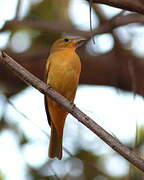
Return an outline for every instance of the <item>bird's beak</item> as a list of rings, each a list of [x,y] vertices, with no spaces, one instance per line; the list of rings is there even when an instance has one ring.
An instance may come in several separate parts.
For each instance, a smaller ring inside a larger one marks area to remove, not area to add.
[[[72,41],[76,44],[78,44],[82,42],[88,40],[85,38],[77,38]]]

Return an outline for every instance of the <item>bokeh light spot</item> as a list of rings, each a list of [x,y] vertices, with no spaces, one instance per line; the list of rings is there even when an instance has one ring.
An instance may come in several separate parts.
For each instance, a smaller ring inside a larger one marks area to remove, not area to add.
[[[87,49],[89,53],[93,55],[98,54],[103,54],[108,52],[111,51],[114,45],[114,41],[112,35],[110,34],[101,34],[103,35],[98,35],[94,37],[95,43],[94,45],[93,41],[90,40],[87,46]]]
[[[84,30],[89,30],[90,28],[90,18],[89,9],[89,5],[86,1],[80,0],[71,0],[70,4],[69,5],[69,16],[73,24],[75,24],[79,29]],[[98,19],[94,13],[92,9],[92,27],[95,28],[98,24]]]
[[[99,4],[99,6],[103,11],[107,18],[111,18],[115,16],[122,11],[121,9],[117,8],[102,4]]]
[[[28,32],[26,31],[18,31],[20,32],[15,33],[12,38],[11,41],[11,46],[12,50],[18,53],[26,51],[30,46],[31,44],[31,38]]]
[[[112,156],[108,156],[105,160],[107,162],[106,165],[106,169],[109,174],[113,176],[120,177],[125,176],[128,172],[129,169],[128,162],[125,161],[121,156],[115,155],[110,155]]]
[[[7,45],[10,34],[10,32],[2,32],[4,33],[0,33],[0,49],[2,49],[6,48],[6,44]]]

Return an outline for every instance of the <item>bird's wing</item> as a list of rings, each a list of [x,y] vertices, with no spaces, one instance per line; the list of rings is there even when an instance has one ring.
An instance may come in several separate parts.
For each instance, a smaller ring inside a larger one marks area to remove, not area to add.
[[[47,115],[47,119],[50,126],[51,126],[51,119],[48,107],[48,99],[47,95],[44,95],[45,109]],[[50,63],[48,59],[46,66],[45,74],[44,75],[44,79],[45,83],[47,83],[48,75],[50,67]]]

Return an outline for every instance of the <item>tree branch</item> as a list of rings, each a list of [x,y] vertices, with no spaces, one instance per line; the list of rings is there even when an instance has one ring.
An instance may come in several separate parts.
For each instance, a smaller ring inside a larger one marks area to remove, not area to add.
[[[120,154],[126,159],[138,168],[143,171],[144,171],[144,160],[139,157],[136,153],[130,150],[129,149],[110,134],[107,132],[89,117],[80,110],[72,103],[71,103],[65,98],[54,90],[50,85],[46,85],[44,82],[37,78],[32,74],[20,65],[17,63],[10,57],[5,53],[1,51],[0,54],[0,62],[7,67],[18,76],[21,80],[30,85],[31,85],[41,92],[41,93],[46,94],[51,98],[61,105],[70,113],[94,133],[97,135],[104,141],[112,148]]]
[[[128,15],[120,15],[113,18],[109,20],[105,21],[106,22],[102,24],[91,32],[78,30],[74,27],[70,25],[61,23],[60,22],[56,23],[57,22],[51,22],[36,20],[29,19],[25,20],[17,20],[7,21],[3,27],[0,31],[0,32],[14,29],[18,27],[26,27],[24,26],[35,28],[43,32],[52,32],[61,33],[65,32],[70,34],[83,36],[89,38],[93,35],[105,33],[110,32],[115,28],[129,24],[134,23],[144,23],[144,16],[139,14],[130,14]]]
[[[143,14],[144,14],[144,2],[143,4],[142,0],[93,0],[93,3],[97,3],[104,4],[114,7],[119,8],[130,11],[137,12]],[[89,1],[91,0],[86,0]]]

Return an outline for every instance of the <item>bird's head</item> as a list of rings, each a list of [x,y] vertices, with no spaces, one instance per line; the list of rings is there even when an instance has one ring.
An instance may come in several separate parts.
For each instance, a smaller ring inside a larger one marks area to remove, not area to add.
[[[78,47],[79,43],[86,40],[85,38],[80,38],[70,37],[66,36],[68,37],[64,37],[57,40],[52,44],[51,49],[50,51],[53,52],[60,50],[66,49],[69,48],[67,49],[72,49],[74,50]]]

